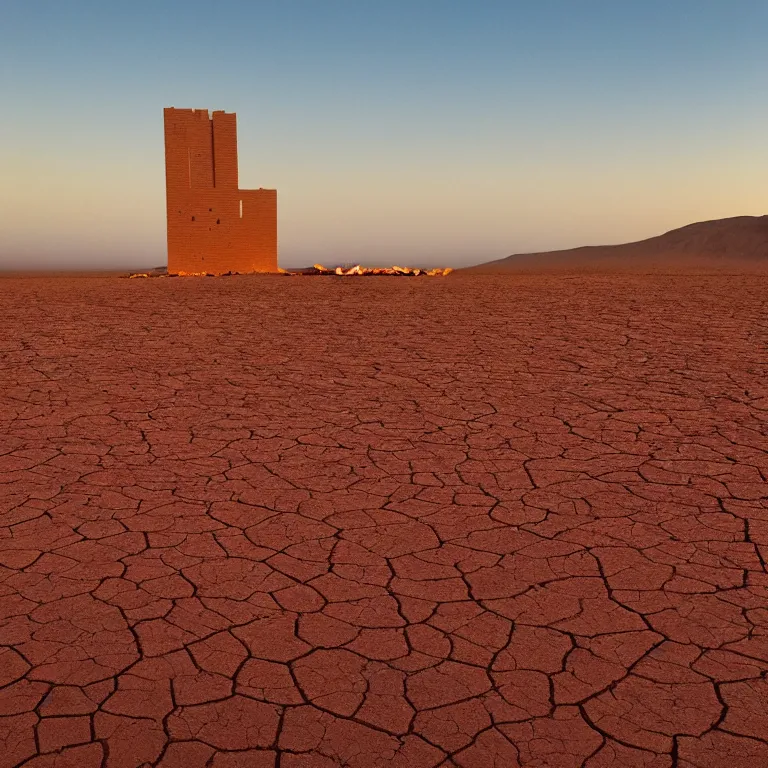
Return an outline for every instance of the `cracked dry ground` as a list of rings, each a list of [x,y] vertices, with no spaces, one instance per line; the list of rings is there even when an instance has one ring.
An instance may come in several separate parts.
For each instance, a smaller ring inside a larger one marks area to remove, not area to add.
[[[423,280],[250,277],[131,281],[113,278],[7,279],[0,281],[0,711],[0,765],[57,768],[199,767],[308,768],[508,768],[719,768],[768,766],[768,436],[768,298],[766,277],[565,276],[469,277]]]

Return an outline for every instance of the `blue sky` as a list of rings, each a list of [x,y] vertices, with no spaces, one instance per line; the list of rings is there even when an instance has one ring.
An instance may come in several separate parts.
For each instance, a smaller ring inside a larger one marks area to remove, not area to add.
[[[140,267],[165,262],[165,220],[162,111],[164,106],[222,109],[238,113],[241,188],[278,188],[281,266],[301,266],[315,261],[460,265],[482,262],[518,252],[641,239],[696,220],[768,213],[768,4],[763,0],[526,0],[416,0],[381,3],[365,0],[283,0],[271,2],[4,0],[0,9],[0,267]]]

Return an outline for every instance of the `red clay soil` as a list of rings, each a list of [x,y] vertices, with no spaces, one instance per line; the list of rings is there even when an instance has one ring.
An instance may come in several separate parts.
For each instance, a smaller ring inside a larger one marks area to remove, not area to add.
[[[139,280],[32,277],[0,280],[0,766],[243,768],[447,768],[720,768],[768,766],[768,277],[571,276],[459,277],[419,280],[252,277]]]

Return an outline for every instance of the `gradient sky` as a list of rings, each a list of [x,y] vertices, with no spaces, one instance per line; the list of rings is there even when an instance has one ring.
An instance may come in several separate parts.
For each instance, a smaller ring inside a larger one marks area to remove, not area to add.
[[[278,188],[280,266],[344,262],[467,265],[521,252],[642,239],[697,220],[768,213],[768,2],[755,0],[277,0],[261,2],[140,0],[0,0],[0,267],[147,267],[166,262],[162,108],[166,106],[218,109],[238,112],[241,188]]]

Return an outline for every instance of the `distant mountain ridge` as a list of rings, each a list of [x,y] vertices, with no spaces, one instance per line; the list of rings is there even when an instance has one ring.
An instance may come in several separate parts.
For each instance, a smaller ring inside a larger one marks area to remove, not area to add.
[[[704,266],[725,267],[737,263],[768,267],[768,215],[762,216],[742,216],[694,223],[645,240],[616,245],[588,246],[556,251],[518,254],[467,268],[462,272],[502,272],[541,267],[557,268],[603,266],[637,268],[645,266],[683,266],[700,264]]]

